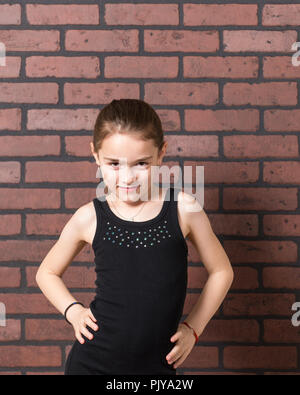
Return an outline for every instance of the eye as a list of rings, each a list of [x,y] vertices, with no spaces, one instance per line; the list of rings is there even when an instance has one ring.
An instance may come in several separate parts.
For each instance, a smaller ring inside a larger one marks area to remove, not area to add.
[[[118,166],[119,166],[119,162],[111,162],[108,164],[114,168]],[[144,167],[149,164],[148,163],[148,162],[147,162],[142,161],[138,162],[139,166],[140,164]]]

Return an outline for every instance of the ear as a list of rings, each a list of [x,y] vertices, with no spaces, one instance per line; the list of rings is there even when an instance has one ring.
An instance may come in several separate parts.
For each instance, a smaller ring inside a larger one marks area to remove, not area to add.
[[[158,159],[160,163],[161,164],[167,148],[167,142],[165,141],[159,155],[159,158]]]
[[[93,155],[98,166],[100,166],[100,163],[98,155],[95,151],[94,148],[93,142],[90,142],[90,146],[92,155]]]

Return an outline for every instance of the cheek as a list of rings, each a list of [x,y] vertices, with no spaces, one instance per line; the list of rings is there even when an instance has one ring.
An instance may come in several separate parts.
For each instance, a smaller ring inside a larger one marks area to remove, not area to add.
[[[118,171],[117,171],[113,169],[105,168],[107,169],[103,169],[102,173],[104,181],[109,185],[113,185],[118,182]]]

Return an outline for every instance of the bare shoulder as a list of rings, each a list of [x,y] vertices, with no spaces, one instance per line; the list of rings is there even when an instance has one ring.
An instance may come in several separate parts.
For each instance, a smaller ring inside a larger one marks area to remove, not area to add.
[[[75,212],[70,220],[70,221],[76,228],[79,234],[81,239],[87,243],[91,244],[91,241],[93,237],[93,230],[95,233],[96,225],[96,214],[94,206],[93,201],[91,201],[79,207]]]
[[[180,190],[178,194],[178,210],[182,219],[183,225],[186,230],[186,236],[191,239],[192,237],[192,233],[195,228],[195,224],[197,224],[197,228],[198,232],[201,223],[203,231],[209,226],[210,226],[208,218],[202,206],[195,196],[181,190]]]
[[[209,273],[219,272],[223,272],[226,270],[232,277],[233,273],[232,268],[228,257],[217,236],[215,235],[208,217],[198,200],[192,195],[181,191],[178,195],[178,206],[180,206],[183,214],[185,225],[188,230],[187,236],[196,249],[202,262]]]

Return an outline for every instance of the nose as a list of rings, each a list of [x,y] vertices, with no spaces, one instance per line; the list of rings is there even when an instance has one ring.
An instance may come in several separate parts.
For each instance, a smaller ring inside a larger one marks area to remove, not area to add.
[[[122,185],[129,185],[133,183],[136,177],[133,171],[125,167],[125,169],[120,170],[119,175],[119,183]]]

